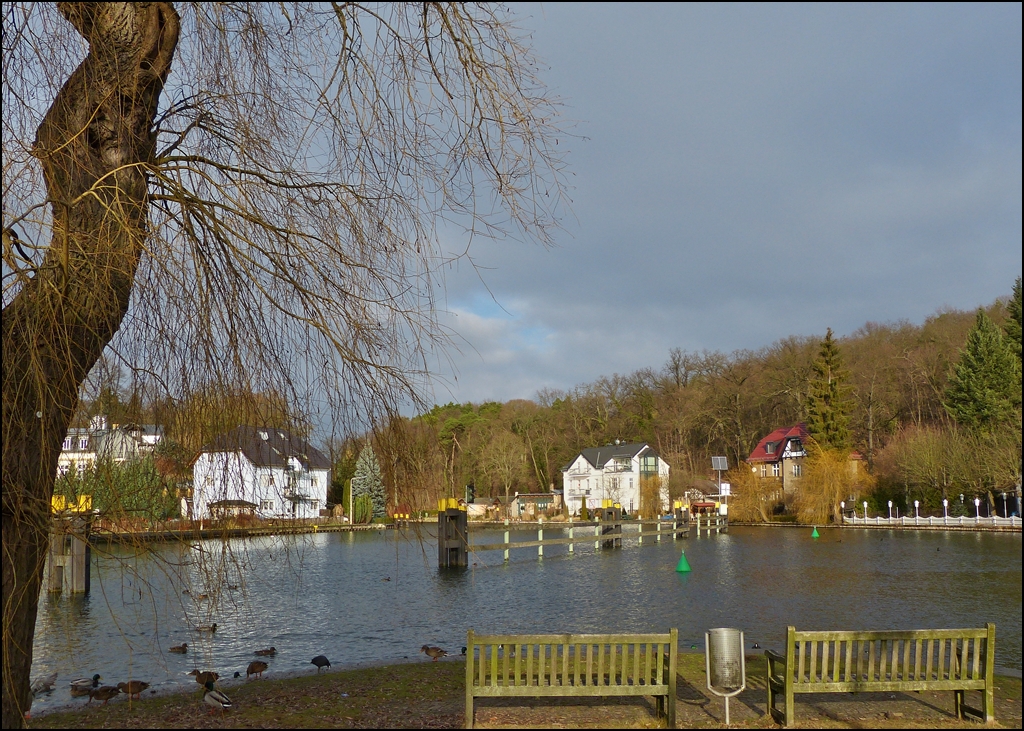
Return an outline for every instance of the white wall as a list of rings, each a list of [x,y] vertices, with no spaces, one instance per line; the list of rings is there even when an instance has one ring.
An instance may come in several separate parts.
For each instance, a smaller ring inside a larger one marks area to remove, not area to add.
[[[308,487],[303,492],[308,495],[310,501],[293,501],[284,495],[288,484],[288,472],[282,467],[256,467],[240,452],[228,453],[202,453],[193,466],[193,509],[195,518],[206,519],[211,518],[209,504],[223,500],[242,500],[255,504],[259,516],[265,518],[288,518],[305,519],[318,517],[320,509],[326,506],[329,477],[329,470],[312,470],[305,475],[309,478]]]

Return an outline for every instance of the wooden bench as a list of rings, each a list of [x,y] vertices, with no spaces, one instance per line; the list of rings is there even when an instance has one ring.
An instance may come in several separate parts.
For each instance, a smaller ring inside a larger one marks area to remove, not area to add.
[[[673,629],[667,634],[634,634],[616,635],[584,634],[514,635],[476,635],[469,629],[466,652],[466,729],[474,725],[474,698],[655,696],[658,716],[667,715],[669,729],[675,726],[677,654],[677,630]]]
[[[845,631],[797,632],[793,626],[788,627],[785,656],[769,650],[765,652],[767,659],[768,712],[782,725],[791,725],[794,720],[794,694],[803,693],[943,691],[953,690],[955,711],[960,720],[967,713],[987,723],[994,720],[994,693],[995,625],[990,623],[985,628],[863,632]],[[984,712],[965,705],[965,692],[969,690],[980,690],[983,695]],[[785,706],[781,711],[775,707],[780,695]]]

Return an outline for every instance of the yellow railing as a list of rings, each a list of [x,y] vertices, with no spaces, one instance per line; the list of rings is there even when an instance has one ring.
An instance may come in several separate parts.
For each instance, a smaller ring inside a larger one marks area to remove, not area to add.
[[[59,495],[53,495],[51,499],[51,507],[53,512],[58,513],[62,512],[83,513],[92,511],[92,495],[81,495],[76,498],[69,498]]]

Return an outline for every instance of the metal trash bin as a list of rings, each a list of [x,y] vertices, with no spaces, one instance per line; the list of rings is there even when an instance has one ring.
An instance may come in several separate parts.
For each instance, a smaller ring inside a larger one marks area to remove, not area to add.
[[[729,698],[745,690],[745,669],[744,634],[741,630],[726,628],[716,628],[705,633],[705,650],[707,685],[709,691],[725,699],[725,724],[729,725]]]

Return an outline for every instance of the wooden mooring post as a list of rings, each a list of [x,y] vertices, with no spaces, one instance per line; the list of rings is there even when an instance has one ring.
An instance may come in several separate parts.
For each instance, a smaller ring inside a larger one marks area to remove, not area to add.
[[[89,542],[89,535],[91,527],[91,514],[72,515],[62,514],[54,517],[48,555],[47,591],[52,594],[60,594],[66,591],[70,593],[89,593],[91,581],[91,548]]]
[[[439,567],[443,568],[460,567],[468,567],[468,520],[466,511],[458,509],[447,509],[438,512],[438,533]]]

